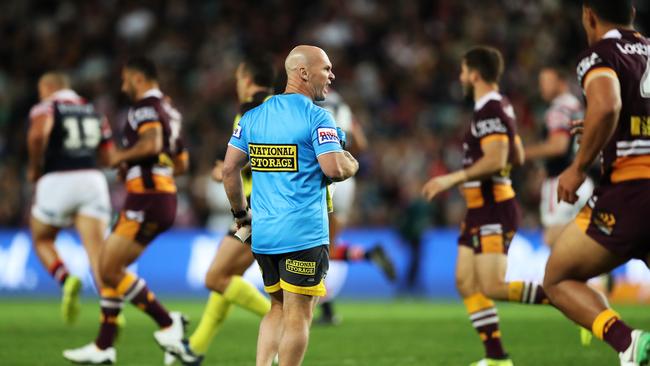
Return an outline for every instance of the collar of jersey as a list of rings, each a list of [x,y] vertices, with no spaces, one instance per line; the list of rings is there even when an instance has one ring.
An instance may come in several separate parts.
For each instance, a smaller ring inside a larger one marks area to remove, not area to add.
[[[616,30],[615,28],[610,30],[603,35],[602,39],[621,39],[622,37],[622,36],[621,32],[617,29]]]
[[[156,88],[154,88],[147,90],[143,95],[143,99],[149,97],[163,98],[163,94],[160,89]]]
[[[492,91],[480,98],[475,104],[474,110],[477,111],[483,108],[489,101],[494,100],[500,101],[503,97],[496,91]]]
[[[55,92],[48,98],[46,99],[51,100],[72,100],[80,98],[80,97],[74,90],[68,89],[63,89]]]

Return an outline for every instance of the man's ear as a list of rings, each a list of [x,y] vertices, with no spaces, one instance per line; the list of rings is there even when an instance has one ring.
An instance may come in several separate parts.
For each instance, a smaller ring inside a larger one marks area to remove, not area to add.
[[[470,69],[469,72],[469,79],[470,83],[474,84],[475,83],[480,79],[480,76],[478,71],[473,69]]]
[[[306,68],[302,67],[304,68],[300,68],[299,72],[300,74],[300,76],[303,81],[307,81],[309,80],[309,76]]]
[[[589,25],[592,29],[595,29],[597,25],[597,19],[594,12],[589,8],[587,8],[587,13]]]

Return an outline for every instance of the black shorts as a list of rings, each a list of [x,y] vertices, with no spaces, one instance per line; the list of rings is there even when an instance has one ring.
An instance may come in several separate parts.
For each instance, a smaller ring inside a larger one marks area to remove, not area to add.
[[[324,282],[329,266],[329,245],[321,245],[316,247],[299,251],[281,254],[264,254],[254,253],[254,256],[257,261],[262,273],[266,293],[273,293],[283,290],[294,293],[299,294],[322,297],[326,295],[326,290]]]
[[[590,199],[575,219],[575,223],[590,237],[611,252],[627,258],[636,258],[645,260],[650,251],[650,232],[648,228],[648,217],[650,217],[650,180],[634,180],[597,187]]]

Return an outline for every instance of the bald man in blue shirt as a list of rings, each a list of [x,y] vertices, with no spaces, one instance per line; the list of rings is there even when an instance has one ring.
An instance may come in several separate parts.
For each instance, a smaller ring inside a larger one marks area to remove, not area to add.
[[[261,322],[257,353],[257,366],[268,366],[277,352],[281,366],[301,365],[307,347],[313,307],[317,298],[327,294],[323,282],[329,266],[329,235],[327,209],[327,183],[334,181],[342,181],[354,175],[358,169],[358,162],[341,147],[341,141],[331,114],[312,102],[324,100],[334,76],[329,58],[322,49],[311,46],[298,46],[292,50],[285,61],[287,76],[287,86],[284,94],[274,96],[258,107],[245,114],[230,140],[224,163],[224,184],[235,218],[240,226],[250,224],[251,216],[243,192],[240,171],[248,161],[252,169],[253,191],[251,197],[252,218],[252,250],[262,271],[265,289],[271,295],[272,309]]]

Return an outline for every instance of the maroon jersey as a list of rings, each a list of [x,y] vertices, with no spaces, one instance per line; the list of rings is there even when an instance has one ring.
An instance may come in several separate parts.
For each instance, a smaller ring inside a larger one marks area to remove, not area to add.
[[[491,92],[476,102],[473,119],[468,132],[466,133],[463,145],[464,153],[463,166],[467,167],[472,165],[483,156],[482,145],[494,141],[504,141],[508,143],[510,148],[509,155],[509,162],[514,158],[516,131],[515,115],[512,107],[505,97],[496,92]],[[473,209],[508,200],[514,198],[515,194],[511,184],[510,175],[511,163],[505,169],[491,177],[478,181],[470,181],[463,184],[463,192],[468,208]]]
[[[163,149],[158,155],[144,158],[138,161],[129,162],[129,168],[126,178],[127,191],[132,193],[155,192],[165,192],[172,193],[177,192],[173,176],[174,167],[173,158],[181,152],[182,142],[180,137],[181,121],[181,115],[165,98],[161,91],[157,89],[151,89],[129,109],[126,123],[123,133],[123,144],[126,149],[136,144],[141,133],[150,128],[160,126],[163,132]]]
[[[97,112],[92,104],[88,103],[72,90],[64,89],[56,92],[51,96],[33,107],[30,112],[30,123],[42,123],[36,121],[45,116],[51,117],[53,121],[52,128],[50,133],[44,158],[43,173],[84,169],[98,169],[97,150],[112,143],[112,136],[110,127],[105,117]]]
[[[638,33],[631,30],[613,29],[605,34],[602,39],[593,45],[582,54],[577,69],[578,80],[586,93],[589,82],[598,77],[610,77],[617,80],[620,87],[622,106],[617,126],[612,136],[604,148],[601,155],[603,173],[602,178],[604,184],[641,179],[650,179],[650,64],[647,57],[650,52],[650,42]]]

